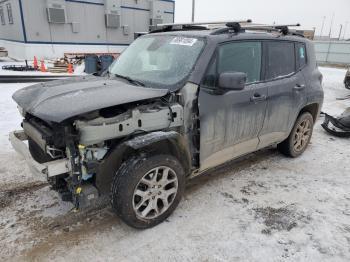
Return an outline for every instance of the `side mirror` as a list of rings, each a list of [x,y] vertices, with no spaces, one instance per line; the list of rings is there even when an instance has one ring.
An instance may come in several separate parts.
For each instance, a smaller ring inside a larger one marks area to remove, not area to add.
[[[236,90],[236,91],[244,89],[247,78],[247,76],[245,73],[239,72],[223,72],[225,73],[221,73],[219,77],[219,84],[218,82],[219,88],[223,89]]]

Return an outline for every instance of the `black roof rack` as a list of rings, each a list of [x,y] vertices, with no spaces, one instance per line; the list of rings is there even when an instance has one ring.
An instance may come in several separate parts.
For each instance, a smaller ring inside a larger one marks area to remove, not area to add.
[[[165,32],[174,31],[183,31],[200,30],[208,30],[208,28],[203,26],[191,25],[184,25],[180,27],[176,26],[177,27],[169,26],[165,26],[161,28],[157,28],[152,30],[149,32],[150,34],[153,33]]]
[[[277,25],[255,25],[249,26],[249,25],[244,27],[245,30],[261,31],[274,32],[278,32],[284,35],[292,34],[297,33],[290,30],[289,27],[298,27],[301,25],[298,23],[296,24]]]
[[[240,23],[234,22],[228,22],[230,23],[226,23],[226,27],[220,28],[217,29],[212,32],[211,31],[211,35],[216,35],[223,34],[231,32],[237,33],[244,32],[245,30],[241,25]]]
[[[178,23],[158,24],[155,29],[150,32],[151,33],[163,32],[174,31],[179,31],[202,30],[214,30],[209,34],[216,35],[230,33],[242,33],[248,30],[254,31],[277,32],[283,35],[294,35],[304,37],[303,35],[299,33],[295,30],[292,30],[288,27],[297,27],[301,25],[299,23],[295,24],[269,25],[258,25],[260,24],[253,25],[251,18],[246,20],[230,21],[203,22],[187,23]]]
[[[295,35],[302,36],[304,35],[297,33],[294,29],[294,31],[289,29],[289,27],[295,27],[300,26],[300,24],[280,25],[241,25],[240,23],[236,23],[232,22],[234,23],[228,23],[227,22],[226,27],[217,29],[212,32],[211,35],[215,35],[228,33],[232,32],[233,33],[241,33],[246,31],[247,30],[257,31],[276,32],[280,33],[283,35]]]
[[[213,26],[218,25],[216,26],[221,27],[224,25],[238,24],[239,25],[244,23],[245,24],[251,23],[252,22],[251,18],[246,20],[225,21],[217,21],[203,22],[183,23],[174,23],[158,24],[154,29],[149,32],[152,33],[162,32],[173,31],[179,31],[200,30],[207,30],[211,29],[207,26]]]

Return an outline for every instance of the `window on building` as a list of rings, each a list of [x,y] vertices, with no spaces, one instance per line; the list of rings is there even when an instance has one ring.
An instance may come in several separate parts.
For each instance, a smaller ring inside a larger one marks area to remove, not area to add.
[[[2,6],[0,6],[0,20],[2,25],[3,25],[7,24],[5,22],[4,11]]]
[[[13,18],[11,5],[9,2],[7,5],[6,3],[8,18],[9,24],[13,24]]]
[[[305,44],[301,43],[296,43],[295,46],[296,57],[297,67],[299,69],[303,68],[306,65],[307,61],[306,49]]]
[[[267,75],[267,79],[269,80],[281,77],[287,76],[295,72],[295,64],[296,64],[295,60],[294,43],[288,42],[274,42],[268,42],[268,50],[267,54],[268,58]]]

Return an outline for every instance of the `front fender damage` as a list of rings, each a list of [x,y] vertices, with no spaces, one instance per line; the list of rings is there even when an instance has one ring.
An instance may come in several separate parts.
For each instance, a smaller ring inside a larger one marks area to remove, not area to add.
[[[100,192],[109,193],[112,181],[116,171],[124,161],[133,155],[142,154],[171,154],[178,158],[183,166],[186,173],[190,174],[191,161],[190,152],[183,136],[179,133],[175,131],[157,131],[137,136],[131,139],[121,143],[109,151],[109,152],[99,166],[99,169],[96,176],[96,186]]]
[[[125,142],[125,145],[136,150],[146,147],[154,143],[164,140],[169,139],[173,139],[179,136],[180,134],[174,131],[165,132],[161,131],[157,131],[159,132],[154,132],[139,136]]]

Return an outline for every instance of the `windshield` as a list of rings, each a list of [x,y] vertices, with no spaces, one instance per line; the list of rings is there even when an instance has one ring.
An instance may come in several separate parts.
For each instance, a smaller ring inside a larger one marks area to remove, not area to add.
[[[198,57],[204,46],[204,41],[196,38],[173,36],[164,36],[148,35],[137,39],[132,43],[110,67],[110,73],[119,76],[127,77],[131,79],[136,80],[148,86],[167,88],[176,84],[183,80],[188,76],[195,64]]]

